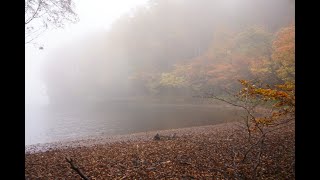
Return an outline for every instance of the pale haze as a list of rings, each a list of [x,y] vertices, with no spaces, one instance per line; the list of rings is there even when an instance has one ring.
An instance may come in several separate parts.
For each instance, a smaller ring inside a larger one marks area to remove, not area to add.
[[[88,0],[74,1],[75,9],[80,21],[74,24],[66,23],[64,28],[50,29],[34,41],[26,45],[26,121],[26,144],[46,143],[90,136],[107,136],[168,129],[207,125],[237,120],[242,112],[226,103],[209,98],[208,93],[224,97],[240,91],[241,85],[238,80],[262,80],[270,83],[279,84],[292,79],[294,75],[294,59],[292,54],[288,57],[287,67],[282,69],[276,64],[273,68],[264,67],[273,62],[272,58],[279,57],[277,43],[279,32],[285,37],[289,53],[293,51],[294,12],[294,1],[289,0],[137,0]]]
[[[61,29],[50,29],[37,39],[25,46],[25,60],[26,64],[25,69],[25,83],[26,105],[44,104],[48,104],[48,98],[46,94],[46,88],[41,79],[41,66],[48,56],[49,52],[55,49],[59,49],[67,43],[78,39],[85,35],[92,34],[96,32],[103,32],[108,30],[113,22],[122,15],[130,12],[135,8],[143,5],[149,0],[75,0],[76,8],[76,12],[81,20],[75,24],[67,24],[65,28]],[[44,49],[40,51],[39,47],[43,47]]]
[[[165,179],[295,179],[295,16],[295,0],[25,0],[26,85],[25,118],[25,179],[80,179]],[[44,31],[41,37],[35,38]]]

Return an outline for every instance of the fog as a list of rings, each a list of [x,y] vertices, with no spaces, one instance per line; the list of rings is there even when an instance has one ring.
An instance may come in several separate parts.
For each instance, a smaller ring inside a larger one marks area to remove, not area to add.
[[[26,144],[42,143],[80,137],[105,134],[111,135],[212,124],[235,120],[240,111],[212,99],[198,98],[206,92],[213,91],[219,94],[226,87],[236,89],[238,85],[231,78],[250,78],[254,76],[243,69],[243,59],[233,57],[253,46],[261,45],[271,47],[274,36],[281,28],[294,23],[294,0],[174,0],[124,1],[75,1],[80,22],[61,29],[51,30],[38,39],[34,45],[26,45]],[[226,69],[219,63],[230,59],[222,47],[228,47],[226,52],[232,55],[234,69]],[[258,37],[248,42],[242,39],[244,32],[250,32],[248,37]],[[268,53],[270,48],[259,48],[259,57]],[[222,66],[211,70],[206,68]],[[42,51],[38,46],[44,46]],[[219,73],[209,74],[219,70]],[[261,28],[256,32],[255,27]]]

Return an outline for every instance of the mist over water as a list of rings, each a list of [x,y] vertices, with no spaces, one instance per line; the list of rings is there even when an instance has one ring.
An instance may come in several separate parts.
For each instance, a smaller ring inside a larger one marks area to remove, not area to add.
[[[176,72],[179,76],[184,67],[179,70],[175,71],[176,65],[184,65],[193,61],[197,69],[187,73],[186,78],[193,77],[194,71],[201,72],[210,65],[207,62],[203,63],[202,58],[212,62],[211,49],[216,53],[214,63],[224,60],[225,51],[220,52],[219,48],[226,46],[229,36],[243,32],[252,26],[261,25],[267,31],[254,31],[253,42],[257,44],[271,41],[268,35],[276,32],[282,27],[290,24],[294,15],[294,1],[284,0],[255,1],[251,0],[224,0],[218,1],[208,0],[196,1],[167,0],[163,1],[153,0],[141,5],[130,11],[123,11],[110,22],[107,29],[104,21],[104,28],[100,28],[67,38],[73,31],[65,34],[65,39],[60,42],[57,37],[55,44],[50,44],[48,40],[44,40],[46,44],[43,51],[26,48],[26,145],[80,138],[90,136],[113,135],[206,125],[238,120],[242,111],[217,101],[195,97],[213,89],[219,93],[229,82],[220,76],[204,77],[200,75],[192,80],[192,85],[185,83],[185,79],[173,78],[171,72]],[[231,53],[245,50],[252,47],[248,45],[235,50],[231,49],[226,52]],[[221,74],[228,76],[230,70],[223,70]],[[247,77],[245,72],[237,75]],[[244,44],[248,41],[244,39],[240,44]],[[85,16],[79,12],[80,19]],[[200,61],[205,65],[197,66]],[[109,14],[100,14],[99,17],[105,16]],[[238,43],[237,38],[230,38]],[[232,88],[237,87],[232,84]]]
[[[236,120],[238,115],[243,112],[232,108],[222,108],[218,106],[189,105],[165,104],[140,104],[125,102],[116,102],[107,104],[100,104],[99,107],[83,108],[79,108],[76,110],[54,110],[46,106],[33,110],[30,110],[26,118],[26,145],[31,144],[53,142],[64,140],[72,140],[81,138],[102,136],[126,134],[132,133],[179,128],[214,124]]]

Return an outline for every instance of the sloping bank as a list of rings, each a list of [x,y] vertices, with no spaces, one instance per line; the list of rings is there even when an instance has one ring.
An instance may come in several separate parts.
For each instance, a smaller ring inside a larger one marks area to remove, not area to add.
[[[58,178],[67,179],[81,179],[80,175],[71,167],[70,163],[66,161],[66,158],[71,158],[76,166],[90,179],[213,179],[268,179],[294,179],[294,171],[295,159],[294,146],[295,142],[294,131],[294,124],[274,132],[266,138],[264,147],[262,151],[254,150],[248,154],[245,161],[241,161],[243,154],[248,148],[246,135],[244,131],[240,128],[238,123],[227,123],[217,125],[187,128],[148,132],[108,137],[94,138],[69,142],[62,142],[26,147],[25,164],[25,173],[26,179],[54,179]],[[160,140],[153,140],[157,132],[160,136]],[[258,154],[261,157],[259,162],[255,160]]]

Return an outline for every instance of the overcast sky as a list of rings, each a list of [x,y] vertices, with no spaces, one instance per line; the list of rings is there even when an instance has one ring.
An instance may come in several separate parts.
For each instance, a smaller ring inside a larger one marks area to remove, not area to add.
[[[40,65],[51,50],[64,45],[64,43],[74,40],[87,34],[96,32],[107,31],[111,24],[113,22],[119,17],[124,14],[129,13],[131,9],[144,4],[149,0],[75,0],[76,10],[80,20],[77,24],[69,24],[63,29],[57,29],[49,30],[33,42],[35,44],[27,44],[25,48],[25,60],[26,64],[25,69],[26,70],[25,77],[25,84],[26,104],[42,104],[47,102],[44,85],[40,79]],[[44,47],[44,50],[39,50],[40,45]]]

